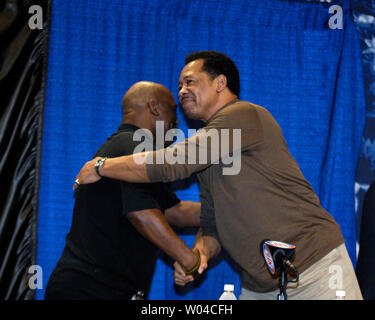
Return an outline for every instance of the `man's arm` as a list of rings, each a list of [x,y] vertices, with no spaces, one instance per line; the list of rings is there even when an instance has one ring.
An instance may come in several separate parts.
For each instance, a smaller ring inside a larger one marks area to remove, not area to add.
[[[86,163],[77,176],[78,184],[73,185],[73,189],[77,188],[79,184],[86,184],[95,182],[99,180],[101,176],[129,182],[143,183],[154,182],[170,182],[188,177],[195,172],[202,170],[219,160],[220,156],[218,148],[221,144],[220,140],[216,141],[210,137],[210,133],[205,130],[202,130],[197,132],[189,138],[184,140],[169,147],[155,151],[143,152],[131,155],[112,158],[107,158],[99,170],[100,177],[95,168],[95,162],[101,158],[96,158]],[[169,159],[177,160],[169,163]],[[200,159],[201,156],[206,159]]]
[[[209,189],[209,176],[203,172],[199,177],[200,187],[201,213],[200,224],[200,228],[196,236],[193,251],[199,251],[201,258],[201,263],[197,274],[202,274],[207,269],[209,260],[219,254],[221,250],[221,247],[217,233],[214,204]],[[174,277],[176,285],[183,285],[195,279],[191,276],[186,274],[181,266],[178,262],[175,262],[174,266],[175,268]]]
[[[218,114],[207,126],[195,133],[190,137],[167,148],[149,152],[145,152],[123,157],[108,159],[100,170],[101,175],[110,178],[131,182],[169,182],[186,178],[195,172],[201,171],[222,159],[232,156],[233,163],[240,164],[240,158],[241,152],[255,147],[263,141],[263,129],[255,107],[250,107],[250,103],[240,102]],[[86,163],[77,176],[79,185],[95,182],[101,178],[96,174],[94,164],[98,158]],[[157,160],[162,160],[163,165]],[[240,165],[235,167],[240,170]],[[174,161],[166,161],[170,158]]]
[[[128,219],[137,230],[142,235],[162,250],[169,256],[179,262],[180,265],[186,270],[190,270],[194,268],[198,262],[198,258],[182,239],[177,236],[168,223],[162,212],[158,209],[148,209],[146,210],[134,211],[127,214]]]
[[[169,224],[179,227],[199,227],[200,225],[201,203],[192,201],[181,201],[176,205],[170,208],[165,211],[165,216]]]
[[[105,160],[104,164],[100,168],[100,175],[106,177],[129,182],[142,182],[146,183],[151,182],[147,174],[146,167],[146,163],[140,163],[139,161],[135,161],[133,155],[127,155],[113,158],[109,158]],[[80,184],[85,184],[94,183],[102,178],[96,173],[95,164],[98,160],[103,158],[101,157],[97,157],[89,161],[88,161],[80,171],[76,179],[79,183],[75,183],[73,187],[74,191]],[[141,153],[144,155],[147,153]]]
[[[100,180],[101,176],[129,182],[141,183],[158,182],[170,182],[188,177],[195,172],[200,171],[219,160],[218,153],[216,158],[211,158],[211,141],[207,132],[203,130],[196,133],[190,138],[166,148],[155,151],[143,152],[130,155],[113,158],[107,158],[99,170],[100,177],[95,168],[95,164],[100,158],[98,157],[86,163],[77,176],[78,184],[73,185],[73,189],[77,188],[79,184],[84,184],[93,183]],[[192,155],[207,155],[208,159],[202,161],[194,156],[192,159]],[[155,170],[160,171],[158,177],[150,177],[148,167],[155,175]],[[176,153],[178,161],[170,164],[168,159],[173,159]],[[196,150],[191,154],[189,153],[189,149]],[[163,164],[158,164],[159,160]],[[206,140],[206,143],[201,142]],[[216,141],[215,147],[218,141]]]
[[[101,166],[99,170],[100,174],[99,176],[95,168],[95,163],[101,158],[97,157],[87,162],[76,177],[76,182],[79,182],[72,187],[75,189],[81,184],[86,184],[93,183],[100,180],[101,176],[129,182],[138,183],[161,182],[170,182],[188,177],[195,172],[202,170],[218,160],[217,158],[207,160],[202,163],[197,159],[189,159],[189,149],[195,149],[197,154],[203,154],[210,155],[211,153],[207,144],[199,144],[201,140],[207,141],[207,132],[201,131],[189,138],[170,147],[155,151],[143,152],[130,155],[106,159]],[[156,167],[162,172],[160,177],[150,177],[148,170],[149,167],[153,173]],[[170,164],[168,159],[172,159],[176,153],[179,159],[176,163]],[[158,164],[160,160],[162,164]]]

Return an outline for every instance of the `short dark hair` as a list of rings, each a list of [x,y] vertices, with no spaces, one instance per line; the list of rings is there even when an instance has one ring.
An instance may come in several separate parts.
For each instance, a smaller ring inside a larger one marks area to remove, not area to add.
[[[239,72],[234,62],[226,55],[222,53],[215,51],[198,51],[190,54],[185,57],[185,65],[191,62],[199,59],[203,59],[204,61],[202,68],[202,72],[203,71],[210,75],[212,79],[215,78],[221,74],[225,75],[227,79],[227,85],[230,91],[234,94],[238,96],[240,91],[240,79]]]

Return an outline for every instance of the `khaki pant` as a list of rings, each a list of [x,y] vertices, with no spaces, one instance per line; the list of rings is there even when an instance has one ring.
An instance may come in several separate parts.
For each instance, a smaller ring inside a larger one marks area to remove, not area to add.
[[[354,270],[353,266],[344,243],[333,250],[317,262],[300,274],[298,283],[288,283],[286,292],[288,300],[336,300],[336,290],[344,290],[346,295],[344,300],[363,300],[362,296]],[[261,293],[248,290],[242,287],[241,294],[239,300],[276,300],[279,293],[279,289],[269,292]]]

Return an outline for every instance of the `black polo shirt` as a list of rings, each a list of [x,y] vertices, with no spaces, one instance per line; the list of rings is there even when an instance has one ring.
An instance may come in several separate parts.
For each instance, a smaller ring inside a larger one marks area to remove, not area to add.
[[[76,198],[71,229],[66,238],[66,245],[63,254],[51,276],[46,289],[46,299],[128,299],[139,290],[144,291],[147,295],[152,278],[157,254],[157,248],[140,234],[127,219],[127,212],[158,208],[163,212],[180,201],[165,183],[130,183],[104,178],[95,183],[87,185],[81,185],[75,193]],[[122,124],[117,132],[107,139],[94,156],[100,156],[115,157],[132,154],[139,141],[133,141],[133,134],[138,128],[129,124]]]

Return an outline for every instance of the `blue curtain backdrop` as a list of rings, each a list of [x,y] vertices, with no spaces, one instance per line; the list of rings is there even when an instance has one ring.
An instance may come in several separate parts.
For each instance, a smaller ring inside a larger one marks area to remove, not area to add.
[[[353,263],[356,259],[356,235],[354,201],[354,183],[366,110],[363,88],[361,53],[355,29],[350,18],[348,3],[344,1],[338,2],[344,10],[344,29],[330,29],[327,22],[331,16],[328,5],[290,1],[193,0],[188,2],[175,0],[98,0],[94,1],[74,0],[54,0],[53,4],[44,127],[38,234],[38,263],[43,269],[44,286],[62,251],[71,221],[73,202],[72,184],[78,171],[110,134],[116,130],[121,120],[121,100],[125,91],[136,81],[148,80],[162,83],[170,89],[177,99],[178,80],[185,55],[195,50],[219,50],[231,56],[238,66],[241,74],[241,98],[263,106],[270,110],[282,128],[290,150],[326,208],[340,224]],[[225,256],[212,265],[205,278],[193,287],[181,290],[173,285],[171,261],[161,254],[157,264],[149,299],[218,299],[225,283],[235,283],[235,293],[239,295],[240,283],[235,264]],[[181,199],[198,200],[198,186],[193,184],[176,192]],[[194,235],[187,232],[180,236],[192,247]],[[187,124],[179,110],[179,126],[187,133]],[[43,298],[45,289],[37,291],[37,298]]]

